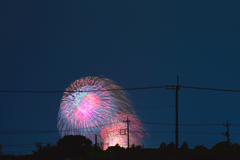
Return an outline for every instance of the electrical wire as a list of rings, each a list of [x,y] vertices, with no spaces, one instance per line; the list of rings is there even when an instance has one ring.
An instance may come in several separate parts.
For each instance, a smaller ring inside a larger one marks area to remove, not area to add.
[[[193,134],[210,134],[221,135],[221,133],[216,133],[202,132],[177,132],[180,133]],[[175,132],[175,131],[174,130],[174,132]]]
[[[207,126],[212,125],[210,126],[215,125],[224,125],[222,124],[177,124],[180,126]],[[162,125],[176,125],[174,124],[164,123],[160,123],[148,122],[142,122],[140,123],[149,124]]]
[[[112,91],[127,90],[136,90],[151,89],[164,88],[167,86],[152,86],[150,87],[144,87],[132,88],[128,88],[114,89],[98,90],[84,91],[66,91],[68,92],[74,92],[72,93],[77,92],[97,92]],[[22,91],[24,90],[20,91],[12,90],[13,91],[7,90],[0,90],[0,92],[9,93],[60,93],[67,92],[65,91]]]
[[[44,78],[40,78],[24,77],[0,77],[0,79],[28,79],[32,80],[30,79],[37,80],[42,80],[46,79],[46,80],[50,79],[48,80],[54,79],[52,80],[59,79],[78,79],[76,78],[72,78],[74,77],[70,78],[69,77],[67,78],[60,77],[52,78],[54,77]],[[114,78],[109,78],[112,79],[150,79],[165,78],[175,78],[175,76],[165,76],[163,77],[133,77],[117,78],[118,77]]]
[[[203,107],[205,108],[199,107],[192,107],[184,106],[180,106],[178,107],[185,108],[189,108],[196,109],[200,109],[213,110],[225,111],[229,111],[240,112],[240,110],[231,110],[227,109],[213,108],[207,108]]]
[[[67,91],[70,92],[96,92],[107,91],[111,91],[128,90],[134,90],[151,89],[164,88],[168,86],[166,85],[164,86],[156,86],[146,87],[130,88],[113,89],[101,90],[82,91]],[[22,91],[11,90],[13,91],[7,90],[0,90],[0,92],[11,93],[62,93],[66,91],[26,91],[20,90]],[[234,92],[240,92],[240,90],[221,89],[211,88],[198,87],[184,86],[180,86],[180,88],[194,89],[207,90],[219,91]]]
[[[13,130],[0,130],[0,134],[37,134],[50,133],[65,132],[69,130],[59,131],[35,131]],[[215,125],[224,125],[222,124],[180,124],[178,125],[187,126],[207,126],[212,125],[210,126]],[[146,122],[141,122],[146,124],[163,125],[176,125],[174,124],[160,123]],[[153,133],[172,133],[175,131],[156,131],[154,132],[150,132]],[[201,134],[205,134],[205,133],[197,132],[178,132],[181,133],[186,133]],[[90,129],[88,128],[81,128],[78,130],[86,129]],[[98,127],[101,125],[92,127],[90,128]],[[214,133],[206,133],[207,134],[216,134]],[[105,125],[109,125],[111,124],[107,124]],[[105,126],[103,125],[102,125],[100,126]],[[237,134],[236,134],[235,135],[239,135]],[[233,135],[235,134],[231,134]]]
[[[224,80],[240,80],[240,78],[225,78],[215,77],[217,78],[209,77],[191,77],[185,76],[181,76],[181,78],[187,78],[191,79],[189,78],[198,79],[211,79]]]
[[[198,87],[184,86],[180,86],[180,88],[194,89],[205,90],[219,91],[233,92],[240,92],[240,90],[236,90],[224,89],[208,88]]]
[[[5,107],[4,106],[0,107],[0,108],[15,109],[60,109],[58,108],[44,107]],[[151,106],[149,107],[134,107],[134,109],[135,109],[148,108],[146,109],[151,108],[170,108],[173,106]]]
[[[0,130],[0,134],[34,134],[49,133],[53,133],[62,132],[66,132],[70,130],[53,131],[37,131],[21,130]],[[117,123],[123,123],[121,122],[114,122],[116,123],[111,123],[102,125],[92,126],[94,127],[79,128],[76,130],[80,130],[93,128],[103,126],[109,125]],[[19,132],[16,132],[17,131]]]

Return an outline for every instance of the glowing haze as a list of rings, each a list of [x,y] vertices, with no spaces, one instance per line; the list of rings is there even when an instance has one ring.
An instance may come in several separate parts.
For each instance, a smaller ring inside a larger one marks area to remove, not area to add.
[[[139,121],[135,115],[121,114],[116,114],[116,117],[112,119],[110,125],[108,125],[102,128],[101,134],[101,138],[102,138],[104,143],[103,148],[105,151],[108,147],[109,146],[114,146],[117,144],[118,144],[122,147],[126,148],[128,146],[127,133],[127,124],[126,122],[128,118],[129,122],[129,145],[131,146],[132,144],[137,145],[141,145],[142,143],[141,139],[145,136],[144,135],[148,136],[149,135],[145,132],[141,122]]]
[[[120,135],[120,129],[126,129],[127,123],[123,122],[128,116],[130,121],[130,140],[131,144],[138,145],[143,137],[142,133],[143,129],[141,122],[137,118],[130,102],[122,88],[118,86],[111,80],[106,78],[92,77],[87,77],[74,81],[66,90],[62,98],[58,115],[58,129],[62,137],[66,135],[83,135],[90,139],[94,142],[94,138],[96,133],[98,136],[98,141],[101,141],[105,144],[109,144],[109,146],[113,146],[117,144],[121,146],[126,147],[126,135]],[[107,149],[108,146],[104,145],[104,149]]]

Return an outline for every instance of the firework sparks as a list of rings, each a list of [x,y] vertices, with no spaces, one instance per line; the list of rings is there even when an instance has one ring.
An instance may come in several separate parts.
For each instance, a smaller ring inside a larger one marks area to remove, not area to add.
[[[90,77],[85,77],[72,83],[69,88],[68,87],[64,93],[61,103],[58,115],[58,128],[60,133],[62,137],[66,135],[83,135],[94,141],[94,135],[96,134],[100,135],[102,127],[110,123],[114,119],[116,114],[134,114],[130,101],[126,98],[126,94],[119,86],[115,85],[113,81],[106,78]]]
[[[111,120],[111,124],[110,124],[105,127],[103,127],[101,133],[101,137],[104,143],[103,149],[105,150],[109,147],[107,146],[114,146],[117,144],[121,146],[122,147],[127,148],[128,144],[127,135],[127,125],[126,121],[128,118],[129,122],[129,141],[130,147],[132,144],[137,145],[141,145],[141,141],[143,137],[148,136],[148,133],[145,132],[141,122],[139,121],[135,115],[121,114],[116,114],[116,116],[115,118]]]

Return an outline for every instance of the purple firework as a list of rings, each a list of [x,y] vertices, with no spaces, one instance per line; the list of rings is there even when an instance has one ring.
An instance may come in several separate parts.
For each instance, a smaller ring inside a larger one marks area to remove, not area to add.
[[[89,138],[93,141],[95,134],[100,135],[102,127],[110,124],[111,119],[115,118],[115,115],[124,113],[127,114],[134,114],[132,108],[131,104],[127,97],[125,92],[111,80],[106,78],[90,77],[85,77],[74,82],[67,88],[62,98],[58,115],[58,129],[62,137],[66,135],[83,135]]]

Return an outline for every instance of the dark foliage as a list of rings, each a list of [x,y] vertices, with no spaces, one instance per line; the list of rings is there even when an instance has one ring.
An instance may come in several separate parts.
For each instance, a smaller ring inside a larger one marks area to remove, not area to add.
[[[58,141],[56,146],[51,146],[48,144],[44,147],[38,145],[37,148],[38,148],[37,151],[33,151],[34,156],[37,157],[42,158],[51,157],[55,159],[56,158],[59,160],[64,159],[68,157],[85,157],[89,156],[87,154],[92,148],[92,142],[84,136],[76,135],[78,136],[69,135],[71,136],[66,136],[64,137]]]
[[[57,142],[57,147],[61,154],[61,155],[66,156],[76,156],[85,157],[87,156],[87,152],[91,149],[92,145],[92,144],[91,140],[88,139],[84,136],[75,136],[69,135],[71,136],[66,136],[61,139]]]
[[[0,160],[38,160],[42,159],[47,160],[62,160],[69,159],[74,160],[83,159],[90,160],[95,158],[99,160],[106,159],[110,160],[117,159],[121,159],[142,160],[146,159],[159,160],[171,160],[175,159],[175,145],[173,142],[166,144],[165,142],[161,143],[159,149],[145,148],[140,147],[142,146],[137,146],[133,145],[128,149],[123,148],[118,145],[109,147],[105,152],[100,147],[96,146],[92,146],[92,142],[84,136],[66,136],[58,141],[56,146],[51,146],[48,144],[45,146],[40,145],[40,143],[35,146],[39,149],[37,151],[33,151],[33,155],[20,156],[8,155],[0,156]],[[240,160],[240,145],[236,144],[230,144],[227,142],[220,142],[218,143],[210,149],[209,149],[204,146],[197,146],[193,149],[188,148],[187,142],[183,142],[183,143],[179,149],[179,160]]]

